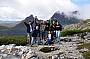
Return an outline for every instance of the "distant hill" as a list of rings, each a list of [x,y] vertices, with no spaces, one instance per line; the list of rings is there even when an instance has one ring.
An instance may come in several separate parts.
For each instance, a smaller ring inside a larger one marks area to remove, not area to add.
[[[0,30],[10,29],[8,27],[4,26],[0,26]]]
[[[0,31],[0,35],[8,35],[6,34],[13,35],[25,35],[27,33],[26,30],[26,25],[25,27],[24,22],[33,21],[34,19],[33,15],[29,15],[31,16],[25,18],[25,20],[23,20],[15,26],[11,28],[7,29],[9,30],[4,30]]]
[[[69,29],[71,30],[76,29],[85,30],[86,29],[90,29],[90,19],[86,20],[85,20],[77,24],[71,24],[64,27],[64,30]]]
[[[0,21],[0,26],[1,26],[9,27],[10,28],[15,26],[19,23],[21,22],[19,21]]]
[[[29,15],[31,16],[25,18],[25,20],[23,20],[18,24],[14,27],[12,28],[15,29],[20,29],[18,28],[22,29],[25,29],[26,28],[24,24],[24,22],[28,22],[27,23],[30,21],[33,21],[34,19],[33,15]]]
[[[51,18],[52,20],[56,20],[61,24],[64,26],[67,25],[79,23],[81,21],[75,16],[73,15],[75,15],[79,12],[77,11],[73,11],[71,15],[67,15],[63,12],[59,13],[61,12],[58,12],[54,13],[54,14]]]

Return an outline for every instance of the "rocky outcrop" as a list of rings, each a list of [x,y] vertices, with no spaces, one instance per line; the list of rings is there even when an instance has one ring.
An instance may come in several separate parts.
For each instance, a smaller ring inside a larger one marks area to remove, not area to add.
[[[88,22],[87,20],[82,22],[81,22],[77,24],[66,25],[64,28],[64,30],[67,29],[74,30],[72,29],[77,29],[81,30],[90,29],[90,19]]]
[[[56,20],[61,24],[64,26],[67,25],[79,23],[81,21],[74,15],[77,15],[76,12],[68,13],[72,15],[68,15],[63,12],[59,13],[61,12],[58,12],[54,13],[54,14],[51,18],[52,20]]]

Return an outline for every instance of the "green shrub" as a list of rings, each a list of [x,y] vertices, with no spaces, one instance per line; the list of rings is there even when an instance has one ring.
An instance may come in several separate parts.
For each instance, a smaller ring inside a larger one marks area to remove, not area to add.
[[[84,32],[90,32],[90,29],[86,29],[84,30],[82,31]]]
[[[61,32],[61,36],[65,36],[70,35],[81,33],[84,31],[81,30],[65,30]]]
[[[77,30],[75,29],[73,30],[64,30],[61,32],[61,36],[65,36],[77,34],[79,33],[90,32],[90,29],[81,30]]]
[[[22,45],[26,45],[27,43],[27,41],[25,36],[1,36],[0,39],[0,45],[6,44],[5,45],[11,44]]]

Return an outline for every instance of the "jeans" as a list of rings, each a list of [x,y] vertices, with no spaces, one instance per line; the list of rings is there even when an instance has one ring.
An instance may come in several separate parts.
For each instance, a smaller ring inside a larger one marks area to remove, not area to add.
[[[56,36],[56,31],[53,32],[54,36],[55,38]]]
[[[48,43],[50,46],[51,42],[51,39],[48,39]]]
[[[31,33],[27,33],[27,43],[30,44],[31,44]]]
[[[60,44],[60,35],[61,35],[60,31],[57,31],[56,29],[56,39]]]
[[[31,44],[31,45],[36,44],[38,45],[40,42],[40,38],[38,37],[32,37]]]

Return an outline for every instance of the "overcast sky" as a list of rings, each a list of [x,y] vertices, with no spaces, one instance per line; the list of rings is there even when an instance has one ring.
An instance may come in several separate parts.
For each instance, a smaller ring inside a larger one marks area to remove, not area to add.
[[[61,11],[60,12],[64,11],[65,13],[73,11],[78,10],[80,14],[80,17],[84,19],[90,18],[90,11],[89,13],[90,9],[90,0],[0,0],[0,20],[11,21],[18,21],[26,19],[24,18],[32,14],[35,16],[36,16],[40,19],[45,19],[43,20],[48,19],[57,11]]]

